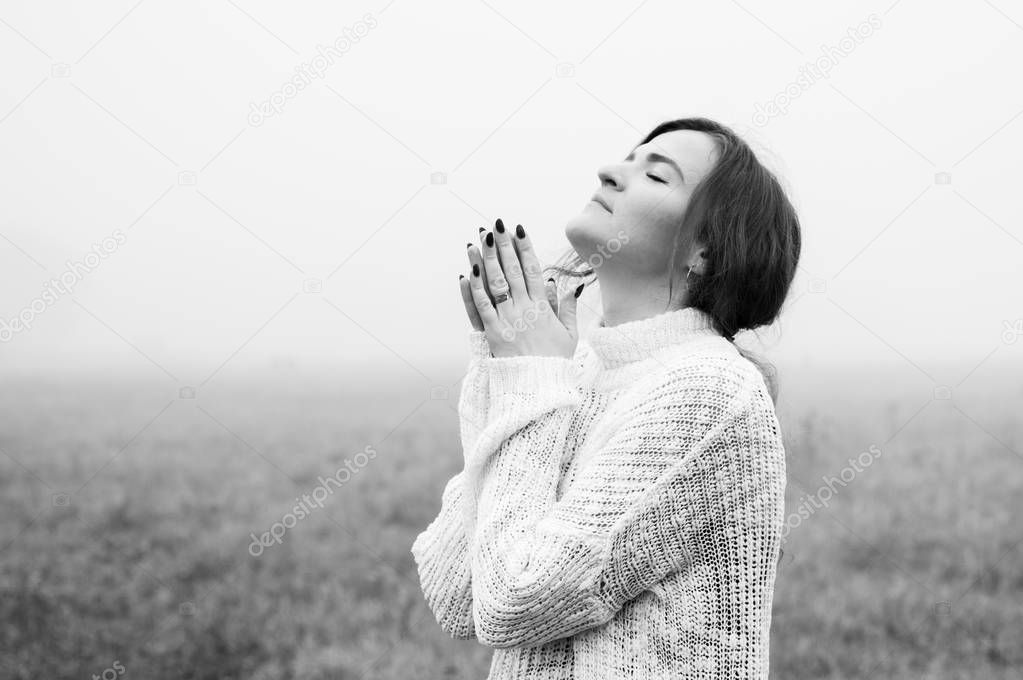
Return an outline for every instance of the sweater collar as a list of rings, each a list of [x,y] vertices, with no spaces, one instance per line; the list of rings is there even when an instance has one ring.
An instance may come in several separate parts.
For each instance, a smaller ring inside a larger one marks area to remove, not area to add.
[[[653,316],[612,326],[606,326],[602,317],[597,325],[591,329],[585,341],[606,366],[617,366],[650,357],[654,351],[666,346],[681,344],[696,338],[719,335],[709,314],[693,306],[657,314]]]

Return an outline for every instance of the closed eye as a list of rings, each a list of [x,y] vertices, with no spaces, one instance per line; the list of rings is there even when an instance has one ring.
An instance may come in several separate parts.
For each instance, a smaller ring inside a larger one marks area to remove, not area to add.
[[[649,173],[647,173],[647,176],[656,181],[667,184],[667,181],[659,177]]]

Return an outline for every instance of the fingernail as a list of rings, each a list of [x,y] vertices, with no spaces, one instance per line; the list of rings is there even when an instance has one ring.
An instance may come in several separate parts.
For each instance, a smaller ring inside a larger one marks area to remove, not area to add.
[[[467,243],[466,246],[468,248],[470,248],[472,245],[472,243]]]
[[[478,264],[473,264],[473,275],[476,277],[480,276],[479,275],[479,268]]]
[[[498,233],[504,233],[504,227],[503,222],[499,217],[496,221],[495,226]]]
[[[554,278],[548,278],[547,281],[553,283],[555,282]]]
[[[479,231],[481,233],[485,231],[485,228],[481,227],[480,226]]]
[[[525,236],[525,231],[522,225],[517,225],[516,230],[516,235],[519,239],[523,239]]]
[[[583,289],[585,284],[580,284],[575,291],[574,296],[576,298],[578,298],[581,293]]]
[[[459,276],[459,280],[461,280],[465,278],[464,275],[460,274]]]
[[[493,247],[494,237],[492,232],[488,232],[485,239],[486,245],[489,247]]]

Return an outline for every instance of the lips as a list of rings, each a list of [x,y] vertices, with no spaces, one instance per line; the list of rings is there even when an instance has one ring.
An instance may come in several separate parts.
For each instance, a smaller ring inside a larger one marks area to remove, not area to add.
[[[606,200],[602,198],[599,194],[595,194],[591,200],[596,203],[597,203],[610,213],[612,212],[610,207]]]

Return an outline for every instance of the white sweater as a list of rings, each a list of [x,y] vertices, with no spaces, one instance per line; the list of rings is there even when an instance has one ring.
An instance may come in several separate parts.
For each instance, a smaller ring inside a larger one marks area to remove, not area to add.
[[[612,327],[597,325],[579,342],[575,357],[492,357],[484,333],[470,330],[471,359],[458,404],[464,467],[445,485],[439,514],[411,547],[426,600],[441,627],[455,638],[472,638],[495,649],[488,678],[658,679],[663,678],[767,678],[771,609],[784,509],[785,467],[783,441],[774,406],[759,370],[713,329],[709,315],[691,307]]]

